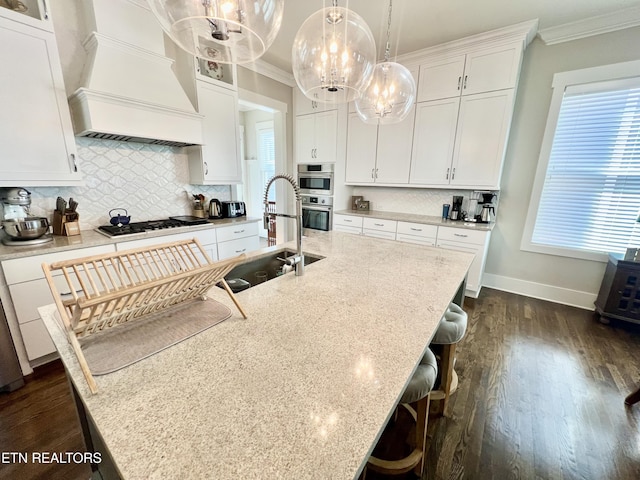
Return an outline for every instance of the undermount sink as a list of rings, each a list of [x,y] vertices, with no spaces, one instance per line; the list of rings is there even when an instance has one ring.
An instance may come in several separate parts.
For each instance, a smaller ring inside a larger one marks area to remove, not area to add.
[[[250,287],[278,277],[282,275],[284,262],[279,259],[286,259],[291,256],[296,256],[296,251],[288,249],[284,249],[272,253],[266,256],[260,257],[239,265],[232,269],[225,277],[233,291],[240,291]],[[324,257],[304,252],[304,262],[305,266],[315,262],[324,258]],[[251,284],[240,289],[238,282],[230,282],[230,280],[241,279]]]

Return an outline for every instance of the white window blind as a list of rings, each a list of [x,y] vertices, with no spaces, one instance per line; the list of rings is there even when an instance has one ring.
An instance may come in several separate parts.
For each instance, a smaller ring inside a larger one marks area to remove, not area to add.
[[[640,78],[567,87],[563,97],[531,241],[534,244],[596,252],[612,252],[623,253],[630,244],[640,247],[640,238],[636,233],[640,228],[636,222],[640,208]]]
[[[275,175],[275,140],[273,122],[268,122],[259,122],[256,129],[257,137],[258,158],[261,172],[263,186]],[[268,200],[275,201],[275,188],[271,188],[269,194]]]

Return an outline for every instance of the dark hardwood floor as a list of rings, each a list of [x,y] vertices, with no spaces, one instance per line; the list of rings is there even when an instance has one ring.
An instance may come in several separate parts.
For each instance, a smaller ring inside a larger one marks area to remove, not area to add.
[[[479,299],[466,299],[465,308],[469,315],[467,335],[458,346],[456,370],[460,380],[458,391],[453,395],[447,417],[430,419],[430,437],[425,480],[475,479],[548,479],[623,480],[640,479],[640,404],[625,408],[624,398],[640,386],[640,327],[622,322],[600,324],[591,312],[484,288]],[[83,451],[80,429],[61,364],[54,362],[36,371],[25,387],[13,393],[0,395],[0,452],[52,452]],[[88,479],[91,473],[87,465],[21,465],[0,463],[0,479]],[[369,473],[367,479],[381,478]]]

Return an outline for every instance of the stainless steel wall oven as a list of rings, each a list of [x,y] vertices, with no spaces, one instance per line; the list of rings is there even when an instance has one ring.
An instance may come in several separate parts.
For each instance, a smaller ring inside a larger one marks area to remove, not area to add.
[[[333,197],[327,196],[320,196],[302,195],[302,207],[303,227],[317,230],[328,231],[332,229],[333,201]]]

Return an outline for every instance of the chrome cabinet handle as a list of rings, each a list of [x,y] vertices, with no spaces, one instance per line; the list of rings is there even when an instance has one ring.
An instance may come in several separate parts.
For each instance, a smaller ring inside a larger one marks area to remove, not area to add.
[[[466,237],[465,238],[469,236],[465,234],[462,234],[454,233],[454,236],[462,237]]]
[[[243,229],[239,231],[235,231],[232,233],[236,234],[239,234],[244,232],[245,230]]]
[[[462,76],[459,76],[457,86],[457,90],[460,90],[461,84]]]
[[[372,169],[371,172],[371,177],[372,179],[375,178],[374,175],[374,170],[376,169]]]
[[[48,20],[49,18],[49,14],[46,0],[44,0],[42,1],[43,7],[43,16],[45,20]]]
[[[376,226],[383,227],[384,225],[385,224],[375,223],[374,222],[374,226]]]
[[[353,221],[349,219],[344,219],[343,221],[347,223],[352,223]]]
[[[422,230],[423,229],[417,228],[415,228],[411,227],[410,230],[415,231],[421,232]]]
[[[447,168],[446,177],[447,180],[449,180],[449,176],[450,168]]]
[[[73,165],[73,168],[74,172],[78,172],[78,169],[77,164],[75,158],[75,154],[71,153],[73,154],[70,154],[70,158]]]
[[[235,253],[242,253],[246,251],[246,248],[244,248],[240,250],[235,250]]]
[[[463,88],[464,89],[468,88],[467,87],[467,83],[468,75],[465,75],[464,79]]]
[[[378,176],[378,168],[376,168],[375,171],[375,177],[377,180]]]
[[[205,176],[208,175],[208,165],[206,161],[204,162],[203,162],[205,169]]]
[[[451,179],[453,180],[455,178],[455,174],[456,168],[454,167],[452,171],[452,174]]]

